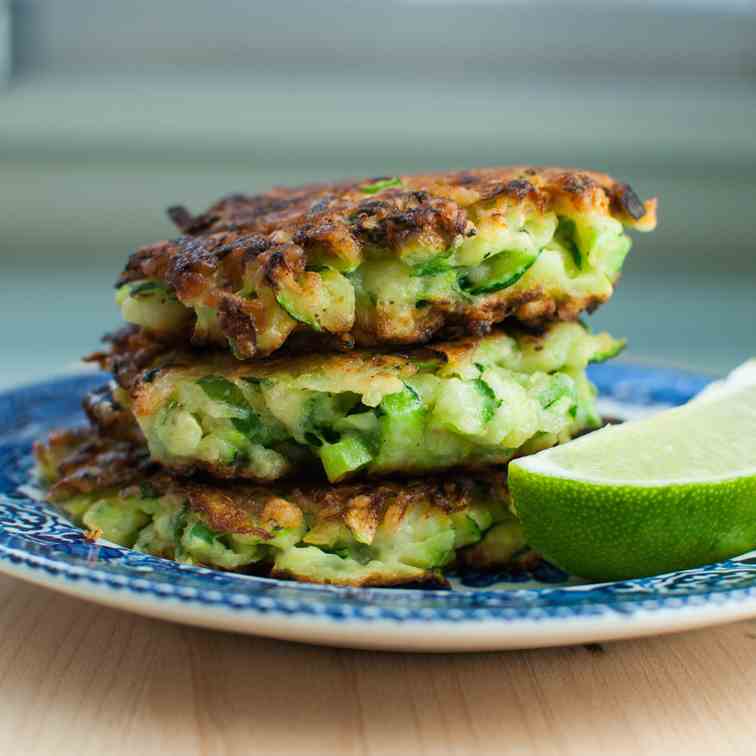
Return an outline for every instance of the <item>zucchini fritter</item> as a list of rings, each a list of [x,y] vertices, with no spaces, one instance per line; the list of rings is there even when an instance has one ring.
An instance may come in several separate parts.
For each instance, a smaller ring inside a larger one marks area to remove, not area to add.
[[[111,351],[92,356],[116,376],[115,403],[131,410],[143,433],[154,461],[185,475],[201,469],[217,477],[270,481],[293,475],[324,473],[332,483],[361,473],[365,475],[414,474],[460,467],[478,469],[551,446],[598,424],[594,390],[585,375],[586,364],[613,356],[623,345],[606,334],[592,334],[580,323],[556,323],[540,333],[500,328],[486,336],[439,344],[402,354],[365,351],[280,357],[245,364],[224,353],[196,353],[159,344],[144,331],[128,330],[113,337]],[[110,403],[105,402],[104,422],[92,410],[89,415],[107,430],[111,420]],[[121,432],[131,439],[134,431],[123,426]]]
[[[530,563],[538,559],[525,547],[520,526],[509,510],[509,501],[503,472],[429,480],[326,487],[309,484],[268,487],[237,483],[214,483],[170,477],[149,463],[146,450],[127,442],[105,438],[88,429],[54,432],[46,442],[35,445],[40,472],[52,484],[47,496],[92,535],[153,555],[226,570],[240,570],[315,583],[383,586],[422,582],[445,583],[442,569],[465,562],[480,569]]]
[[[631,243],[623,227],[650,231],[656,224],[656,200],[641,202],[630,187],[603,174],[563,169],[522,166],[303,186],[251,196],[232,195],[195,218],[182,207],[169,212],[185,236],[140,248],[133,254],[119,281],[117,298],[126,321],[157,331],[189,338],[196,344],[228,347],[240,360],[270,355],[298,331],[350,347],[424,343],[437,334],[460,329],[479,334],[510,315],[531,326],[555,319],[571,320],[609,299]]]

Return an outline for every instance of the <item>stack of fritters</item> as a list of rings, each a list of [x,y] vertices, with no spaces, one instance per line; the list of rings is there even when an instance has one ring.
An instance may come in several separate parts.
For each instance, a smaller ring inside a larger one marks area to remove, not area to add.
[[[594,390],[585,375],[586,365],[617,355],[623,344],[606,334],[592,334],[577,317],[610,298],[630,244],[625,227],[649,230],[655,226],[655,201],[641,203],[631,189],[602,174],[517,167],[316,185],[253,196],[230,196],[196,218],[182,207],[169,210],[184,236],[136,250],[120,279],[116,296],[129,327],[107,338],[108,349],[91,356],[113,375],[113,383],[85,399],[90,428],[58,432],[36,448],[41,472],[51,484],[49,496],[89,530],[118,543],[180,561],[326,583],[386,585],[443,579],[443,569],[462,562],[483,570],[530,558],[506,492],[506,463],[599,426]]]

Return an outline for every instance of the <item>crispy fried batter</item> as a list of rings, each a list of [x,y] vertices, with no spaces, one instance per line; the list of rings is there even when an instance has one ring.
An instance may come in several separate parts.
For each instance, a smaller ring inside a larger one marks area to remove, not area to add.
[[[213,368],[228,375],[247,374],[252,368],[257,376],[270,375],[283,370],[292,373],[301,373],[322,368],[324,355],[308,349],[287,349],[273,357],[252,366],[241,364],[223,351],[195,351],[182,344],[174,344],[158,338],[152,332],[132,326],[127,326],[117,332],[106,335],[103,340],[111,345],[108,349],[95,352],[84,357],[84,361],[93,362],[106,371],[112,373],[117,384],[124,389],[135,394],[141,385],[152,383],[162,370],[198,367],[207,370]],[[328,366],[346,377],[367,370],[396,371],[398,375],[408,376],[415,373],[415,368],[407,361],[415,350],[392,354],[362,350],[328,354]],[[90,406],[98,400],[85,398],[88,417],[101,428],[107,420],[101,412],[93,412]],[[445,344],[441,344],[437,347],[438,357],[442,355]],[[474,348],[474,339],[466,342],[470,349]],[[427,350],[418,351],[419,356],[426,354]]]
[[[117,331],[105,335],[102,340],[111,346],[107,349],[95,352],[83,357],[84,361],[94,363],[111,373],[118,384],[124,388],[129,388],[136,376],[141,376],[143,371],[151,368],[157,361],[166,361],[166,356],[175,351],[176,346],[161,338],[157,334],[132,326],[125,326]],[[91,411],[87,409],[87,414],[92,417]],[[144,380],[149,380],[149,376],[143,376]]]
[[[219,332],[194,332],[195,343],[233,344],[237,356],[244,359],[269,354],[280,346],[292,332],[310,329],[303,323],[289,320],[268,343],[260,344],[259,333],[267,327],[275,301],[261,296],[249,298],[243,290],[269,288],[274,294],[286,286],[297,290],[324,258],[339,262],[339,269],[351,270],[377,249],[381,256],[396,256],[401,248],[411,243],[441,253],[460,240],[476,236],[476,211],[493,203],[503,211],[521,206],[537,212],[590,213],[614,217],[625,225],[642,230],[652,230],[656,221],[656,200],[642,203],[632,189],[604,174],[567,169],[518,166],[401,177],[401,185],[390,186],[373,195],[369,186],[380,179],[313,184],[297,188],[276,188],[262,195],[230,195],[196,217],[182,207],[170,208],[169,215],[185,235],[173,241],[162,241],[139,249],[131,256],[118,285],[145,279],[161,280],[188,306],[200,305],[217,311]],[[502,291],[461,301],[434,301],[413,314],[413,322],[399,330],[391,315],[357,316],[355,322],[346,320],[330,331],[346,343],[363,345],[424,343],[445,327],[464,327],[475,333],[512,314],[525,323],[539,323],[551,318],[572,319],[603,302],[607,296],[570,297],[565,302],[536,287],[523,292]]]
[[[134,415],[155,460],[179,474],[188,475],[201,471],[222,479],[244,478],[264,482],[304,474],[324,474],[333,481],[359,476],[413,475],[450,468],[478,470],[532,449],[527,439],[541,447],[562,441],[595,421],[594,394],[583,372],[588,361],[614,355],[623,345],[606,334],[592,334],[576,323],[557,323],[539,332],[527,331],[514,322],[487,334],[390,353],[367,350],[320,354],[282,354],[252,363],[239,361],[225,351],[199,352],[163,343],[156,351],[152,334],[131,328],[111,337],[111,350],[93,355],[104,369],[113,371],[119,385],[114,396]],[[91,419],[108,434],[114,420],[110,400],[100,395],[87,401]],[[397,434],[394,415],[411,413]],[[501,441],[516,428],[520,436],[509,435],[516,444]],[[344,449],[358,456],[341,458]]]
[[[131,412],[115,399],[113,393],[115,386],[110,383],[87,394],[82,401],[82,405],[92,425],[98,428],[106,436],[120,440],[138,443],[144,443],[143,435]]]
[[[231,194],[200,215],[192,217],[185,208],[170,208],[170,215],[181,231],[192,235],[230,230],[248,234],[271,234],[277,230],[300,234],[295,242],[306,247],[315,239],[338,246],[333,238],[336,229],[350,228],[344,222],[356,215],[370,239],[393,239],[397,233],[462,233],[467,227],[464,209],[471,205],[505,196],[513,203],[529,202],[544,210],[562,204],[568,204],[579,210],[594,210],[611,214],[627,225],[646,228],[654,227],[656,206],[655,199],[642,203],[630,186],[601,173],[556,167],[509,166],[400,177],[402,187],[383,190],[379,199],[365,194],[363,187],[386,177],[329,183],[316,183],[294,188],[279,187],[260,195]],[[352,243],[346,242],[342,247],[347,250]]]
[[[458,476],[397,482],[329,486],[304,482],[272,487],[174,477],[145,462],[146,449],[138,445],[104,437],[91,429],[53,432],[46,442],[35,444],[35,454],[41,466],[54,482],[48,493],[48,500],[58,503],[85,493],[127,499],[166,496],[191,513],[218,535],[256,536],[265,545],[282,529],[328,532],[332,527],[344,527],[363,543],[371,543],[379,526],[395,532],[409,514],[437,510],[449,514],[466,510],[478,500],[503,503],[508,500],[504,471],[491,471],[474,477]],[[355,576],[345,574],[337,580],[278,566],[276,562],[263,562],[253,568],[273,575],[308,582],[332,582],[342,585],[396,585],[409,582],[446,584],[442,574],[434,569],[398,569],[388,566]],[[86,537],[96,539],[98,534],[90,530]],[[172,551],[160,555],[173,557]]]
[[[280,523],[284,520],[298,519],[304,515],[323,520],[342,520],[353,530],[374,530],[390,511],[390,515],[400,520],[408,507],[423,502],[446,512],[461,510],[469,505],[472,489],[484,479],[505,489],[504,472],[480,474],[474,479],[462,476],[434,479],[430,478],[406,481],[384,481],[370,484],[325,486],[321,484],[304,483],[273,487],[248,484],[242,482],[214,483],[198,482],[191,479],[172,479],[169,490],[186,497],[194,511],[200,512],[210,527],[219,532],[259,534],[259,529],[252,524],[253,519]]]
[[[117,332],[106,335],[103,340],[110,344],[109,348],[87,355],[83,360],[96,363],[102,370],[112,373],[118,385],[136,397],[140,387],[153,382],[161,371],[197,367],[207,373],[213,369],[230,377],[247,375],[272,376],[281,371],[294,374],[323,370],[323,354],[306,349],[286,349],[275,356],[251,365],[240,364],[223,351],[194,351],[181,344],[174,344],[158,338],[154,333],[132,326],[127,326]],[[388,353],[372,350],[347,351],[328,355],[327,366],[347,378],[367,371],[393,373],[403,380],[417,373],[417,365],[433,359],[451,365],[458,364],[479,348],[483,337],[504,334],[515,337],[538,351],[547,334],[544,329],[525,329],[519,323],[508,321],[480,335],[458,334],[456,339]],[[104,386],[98,393],[98,397],[85,398],[84,406],[92,422],[107,432],[108,414],[92,410],[91,405],[100,401],[115,402]]]
[[[157,467],[150,461],[147,449],[129,442],[100,435],[89,428],[83,427],[52,432],[45,442],[34,442],[34,453],[47,478],[54,481],[48,492],[48,498],[53,502],[79,494],[121,487],[134,483],[138,479],[156,475]]]
[[[100,489],[125,489],[143,482],[163,494],[174,493],[186,498],[194,511],[200,512],[210,527],[219,532],[243,534],[260,531],[252,523],[252,518],[272,521],[287,528],[304,513],[322,519],[343,519],[364,527],[372,527],[371,523],[382,520],[391,507],[391,516],[401,519],[406,508],[422,501],[448,513],[468,507],[474,487],[484,482],[504,494],[506,490],[504,470],[493,470],[473,476],[455,475],[399,481],[388,480],[334,485],[304,481],[294,481],[284,485],[264,486],[238,481],[210,481],[172,476],[150,463],[145,446],[108,437],[88,427],[52,432],[45,442],[36,442],[33,453],[46,470],[53,460],[57,478],[47,494],[52,501]]]

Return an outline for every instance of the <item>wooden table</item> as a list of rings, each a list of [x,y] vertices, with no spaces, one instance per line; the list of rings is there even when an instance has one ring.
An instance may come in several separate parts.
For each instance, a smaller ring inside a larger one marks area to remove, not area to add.
[[[410,655],[326,649],[193,629],[109,610],[0,576],[0,754],[83,754],[145,756],[152,754],[372,754],[613,754],[756,754],[756,620],[677,636],[599,646],[470,655]]]

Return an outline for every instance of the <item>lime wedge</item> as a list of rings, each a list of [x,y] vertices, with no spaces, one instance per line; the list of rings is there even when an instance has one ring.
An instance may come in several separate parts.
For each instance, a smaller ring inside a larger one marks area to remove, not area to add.
[[[727,379],[712,386],[688,404],[645,419],[603,429],[565,444],[510,463],[509,484],[515,509],[522,522],[527,542],[544,556],[572,574],[596,580],[613,580],[657,574],[719,561],[756,548],[756,360],[750,360]]]

